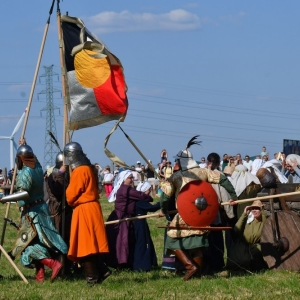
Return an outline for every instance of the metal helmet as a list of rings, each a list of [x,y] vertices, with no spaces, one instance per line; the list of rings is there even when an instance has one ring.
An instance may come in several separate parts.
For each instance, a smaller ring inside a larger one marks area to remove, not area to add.
[[[74,153],[76,151],[82,151],[82,148],[80,144],[76,142],[71,142],[67,144],[66,144],[64,148],[63,153],[66,157],[72,153]]]
[[[179,161],[179,165],[182,171],[184,171],[192,168],[199,167],[199,166],[195,160],[194,161],[193,156],[191,152],[186,149],[179,151],[177,155],[175,156],[174,157],[176,161]]]
[[[55,160],[55,167],[58,169],[60,169],[61,165],[62,167],[63,161],[63,153],[62,151],[58,153]]]
[[[74,169],[82,165],[89,165],[91,164],[90,161],[83,152],[82,148],[80,144],[76,142],[71,142],[67,144],[66,144],[63,151],[64,156],[66,157],[68,161],[67,164],[69,164],[72,169]]]
[[[23,155],[30,154],[34,155],[32,148],[28,145],[21,145],[17,150],[17,154],[15,155]]]
[[[192,153],[187,149],[191,146],[194,145],[198,145],[202,142],[201,141],[197,141],[197,139],[199,135],[195,135],[197,136],[192,137],[187,144],[186,148],[185,149],[178,152],[176,156],[174,156],[175,160],[178,161],[179,161],[180,169],[183,171],[187,170],[192,168],[199,167],[199,166],[195,160],[194,161]]]
[[[177,155],[173,157],[178,159],[183,158],[188,158],[193,159],[193,156],[191,152],[186,149],[184,150],[179,151]]]

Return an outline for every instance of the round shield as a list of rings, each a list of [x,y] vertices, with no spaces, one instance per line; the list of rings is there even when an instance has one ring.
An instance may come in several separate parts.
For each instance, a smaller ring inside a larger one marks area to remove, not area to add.
[[[186,184],[180,192],[177,198],[177,204],[178,212],[184,221],[190,226],[209,226],[215,219],[218,213],[219,208],[218,197],[215,191],[212,186],[208,183],[200,180],[196,180]]]

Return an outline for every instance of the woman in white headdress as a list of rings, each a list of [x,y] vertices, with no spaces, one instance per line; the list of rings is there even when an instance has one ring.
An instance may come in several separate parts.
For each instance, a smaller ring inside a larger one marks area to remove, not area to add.
[[[237,165],[239,166],[236,166],[234,171],[231,176],[231,182],[234,188],[239,200],[257,197],[257,193],[262,189],[259,179],[254,175],[249,172],[248,172],[246,167],[242,165]],[[242,214],[243,214],[244,210],[247,205],[247,203],[242,203],[237,205],[236,212],[237,218],[239,219]]]
[[[146,219],[139,219],[134,222],[135,242],[134,257],[133,266],[133,270],[138,271],[150,271],[153,266],[157,266],[157,258],[153,242],[151,237],[149,228]],[[136,216],[141,216],[145,215],[149,212],[154,212],[160,209],[160,202],[153,205],[148,202],[144,201],[136,201],[135,204]],[[140,182],[137,187],[137,191],[143,192],[146,194],[150,194],[152,188],[150,184],[146,181],[144,182]]]
[[[135,202],[140,201],[153,202],[153,198],[148,194],[137,190],[132,186],[133,182],[133,176],[131,170],[121,171],[116,178],[114,188],[108,199],[109,203],[115,201],[115,208],[109,216],[108,221],[118,220],[135,216]],[[134,247],[134,231],[133,222],[123,222],[106,226],[110,252],[109,252],[107,264],[114,268],[132,268]]]

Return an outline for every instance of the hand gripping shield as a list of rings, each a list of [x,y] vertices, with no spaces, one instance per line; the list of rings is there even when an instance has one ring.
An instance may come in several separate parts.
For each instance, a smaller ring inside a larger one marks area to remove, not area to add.
[[[219,208],[218,196],[212,186],[208,182],[198,180],[187,183],[180,192],[177,198],[177,204],[178,212],[184,221],[190,226],[208,226],[214,221],[217,216]]]

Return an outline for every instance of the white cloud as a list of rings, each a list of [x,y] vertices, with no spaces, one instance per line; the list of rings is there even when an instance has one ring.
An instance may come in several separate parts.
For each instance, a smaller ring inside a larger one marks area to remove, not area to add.
[[[177,9],[163,14],[141,13],[133,13],[126,10],[119,13],[111,11],[103,12],[89,18],[86,25],[93,28],[93,32],[98,33],[116,32],[141,31],[182,31],[195,30],[201,27],[200,19],[197,15],[182,9]]]

